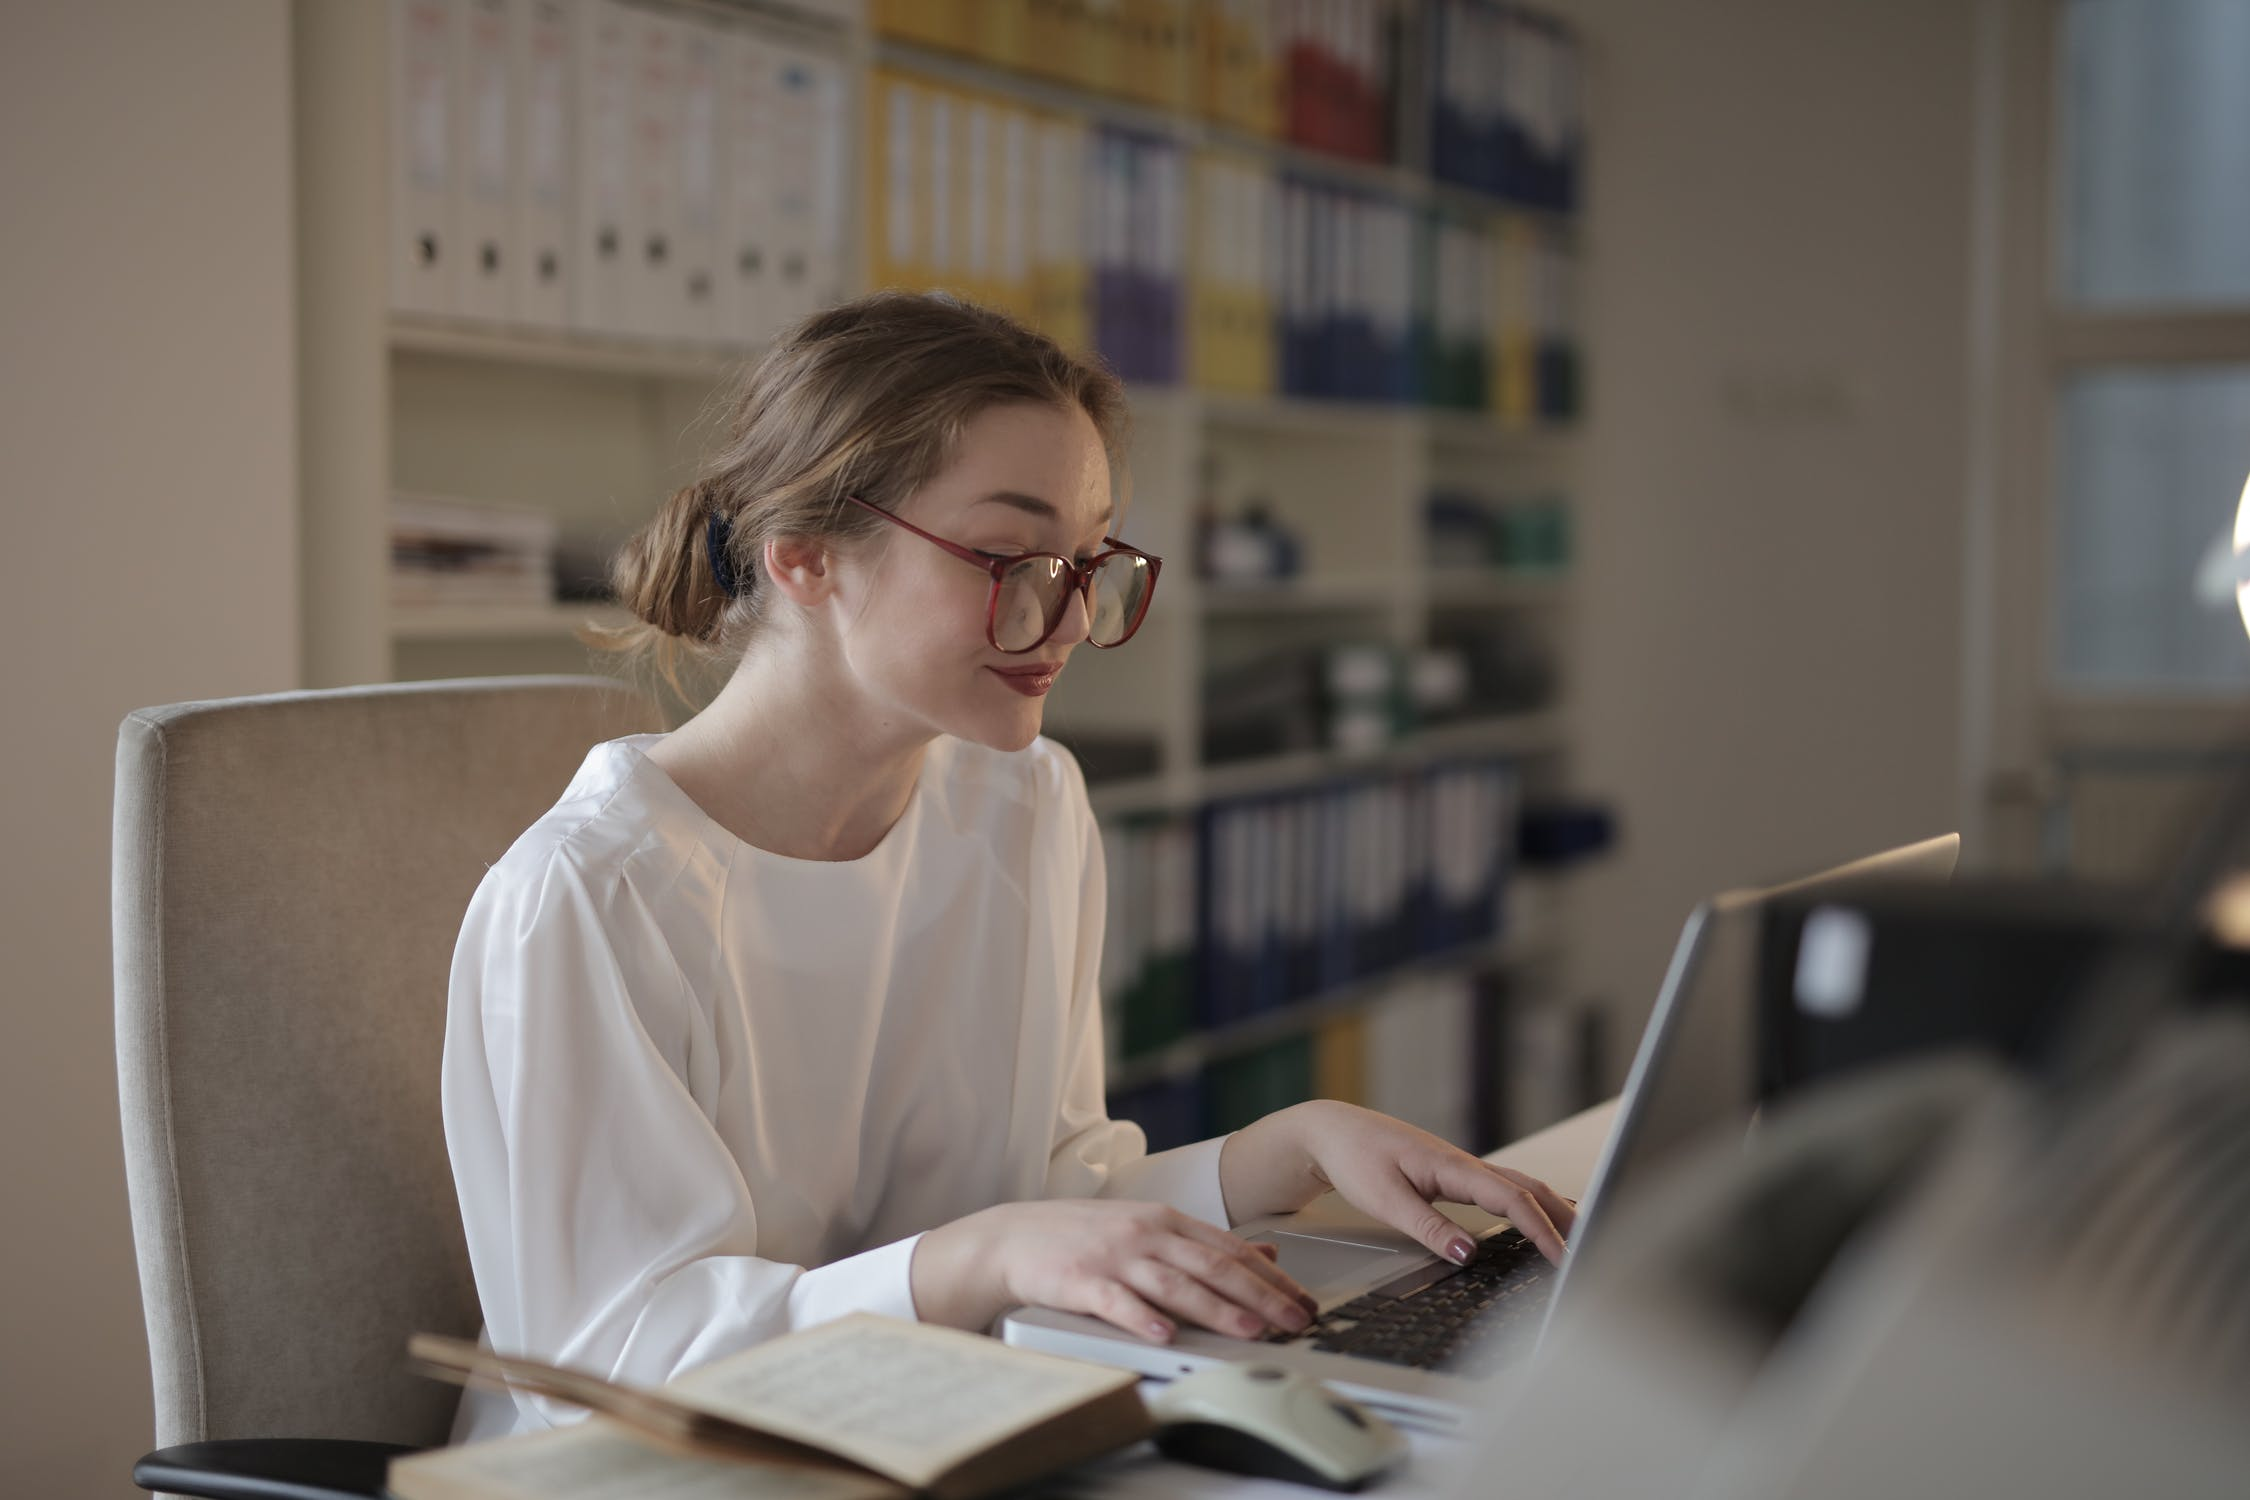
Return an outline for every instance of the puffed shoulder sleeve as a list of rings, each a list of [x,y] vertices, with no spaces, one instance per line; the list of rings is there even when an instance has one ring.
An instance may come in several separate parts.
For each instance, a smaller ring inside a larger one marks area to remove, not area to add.
[[[1224,1136],[1153,1154],[1147,1153],[1145,1133],[1134,1123],[1109,1119],[1105,1094],[1104,1030],[1098,981],[1107,910],[1107,877],[1100,833],[1074,762],[1068,768],[1084,847],[1078,890],[1076,939],[1066,1036],[1066,1071],[1048,1166],[1045,1194],[1050,1197],[1103,1197],[1164,1203],[1221,1228],[1231,1227],[1221,1188],[1218,1163]]]
[[[732,1155],[687,1086],[690,1049],[709,1042],[688,983],[653,915],[620,880],[602,881],[575,865],[566,845],[527,869],[510,857],[488,873],[467,914],[453,960],[442,1078],[444,1126],[475,1280],[492,1346],[649,1385],[787,1330],[860,1309],[914,1318],[908,1271],[914,1241],[907,1239],[814,1269],[758,1258],[757,1208]],[[518,1396],[520,1426],[559,1423],[575,1412]]]

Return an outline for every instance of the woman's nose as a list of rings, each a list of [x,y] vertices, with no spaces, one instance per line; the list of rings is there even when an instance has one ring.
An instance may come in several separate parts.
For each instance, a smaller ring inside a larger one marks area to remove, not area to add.
[[[1065,612],[1049,639],[1050,643],[1068,647],[1087,639],[1090,633],[1090,608],[1087,593],[1090,583],[1082,587],[1072,587],[1067,591]]]

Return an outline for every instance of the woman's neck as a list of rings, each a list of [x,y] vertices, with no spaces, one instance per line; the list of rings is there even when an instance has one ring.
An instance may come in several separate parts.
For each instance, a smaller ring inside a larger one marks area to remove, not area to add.
[[[713,820],[755,848],[794,858],[827,861],[853,860],[874,850],[902,814],[913,792],[932,733],[831,687],[840,674],[826,674],[781,642],[755,645],[711,704],[654,747],[649,756]]]

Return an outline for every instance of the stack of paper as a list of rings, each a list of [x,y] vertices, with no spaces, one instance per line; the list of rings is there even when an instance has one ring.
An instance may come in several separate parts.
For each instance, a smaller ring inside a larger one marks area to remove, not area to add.
[[[554,517],[534,509],[400,493],[392,498],[390,513],[391,555],[391,599],[401,606],[546,604],[554,598],[554,557],[559,532]]]

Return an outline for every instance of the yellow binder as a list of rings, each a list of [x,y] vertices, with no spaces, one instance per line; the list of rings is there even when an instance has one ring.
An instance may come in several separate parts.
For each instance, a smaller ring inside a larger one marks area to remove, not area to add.
[[[1361,1104],[1367,1097],[1366,1066],[1366,1025],[1362,1016],[1343,1016],[1323,1025],[1315,1035],[1314,1081],[1316,1097]]]
[[[995,123],[992,142],[993,164],[994,267],[989,295],[994,306],[1028,322],[1035,317],[1031,256],[1034,227],[1036,140],[1032,115],[1011,103],[994,101]]]
[[[868,270],[873,286],[918,289],[926,284],[927,239],[926,180],[918,148],[924,134],[926,105],[920,85],[901,74],[879,69],[869,75],[864,217],[869,237]]]
[[[949,49],[958,47],[963,25],[962,0],[875,0],[872,16],[874,29],[879,35],[919,45]]]
[[[1026,67],[1032,55],[1030,45],[1034,12],[1053,8],[1051,4],[1025,0],[970,0],[968,6],[969,48],[978,57],[1000,67],[1018,70]]]
[[[1532,263],[1538,251],[1535,228],[1520,219],[1506,218],[1484,236],[1495,268],[1491,284],[1493,319],[1487,333],[1489,407],[1503,427],[1526,427],[1536,420],[1536,333]]]

